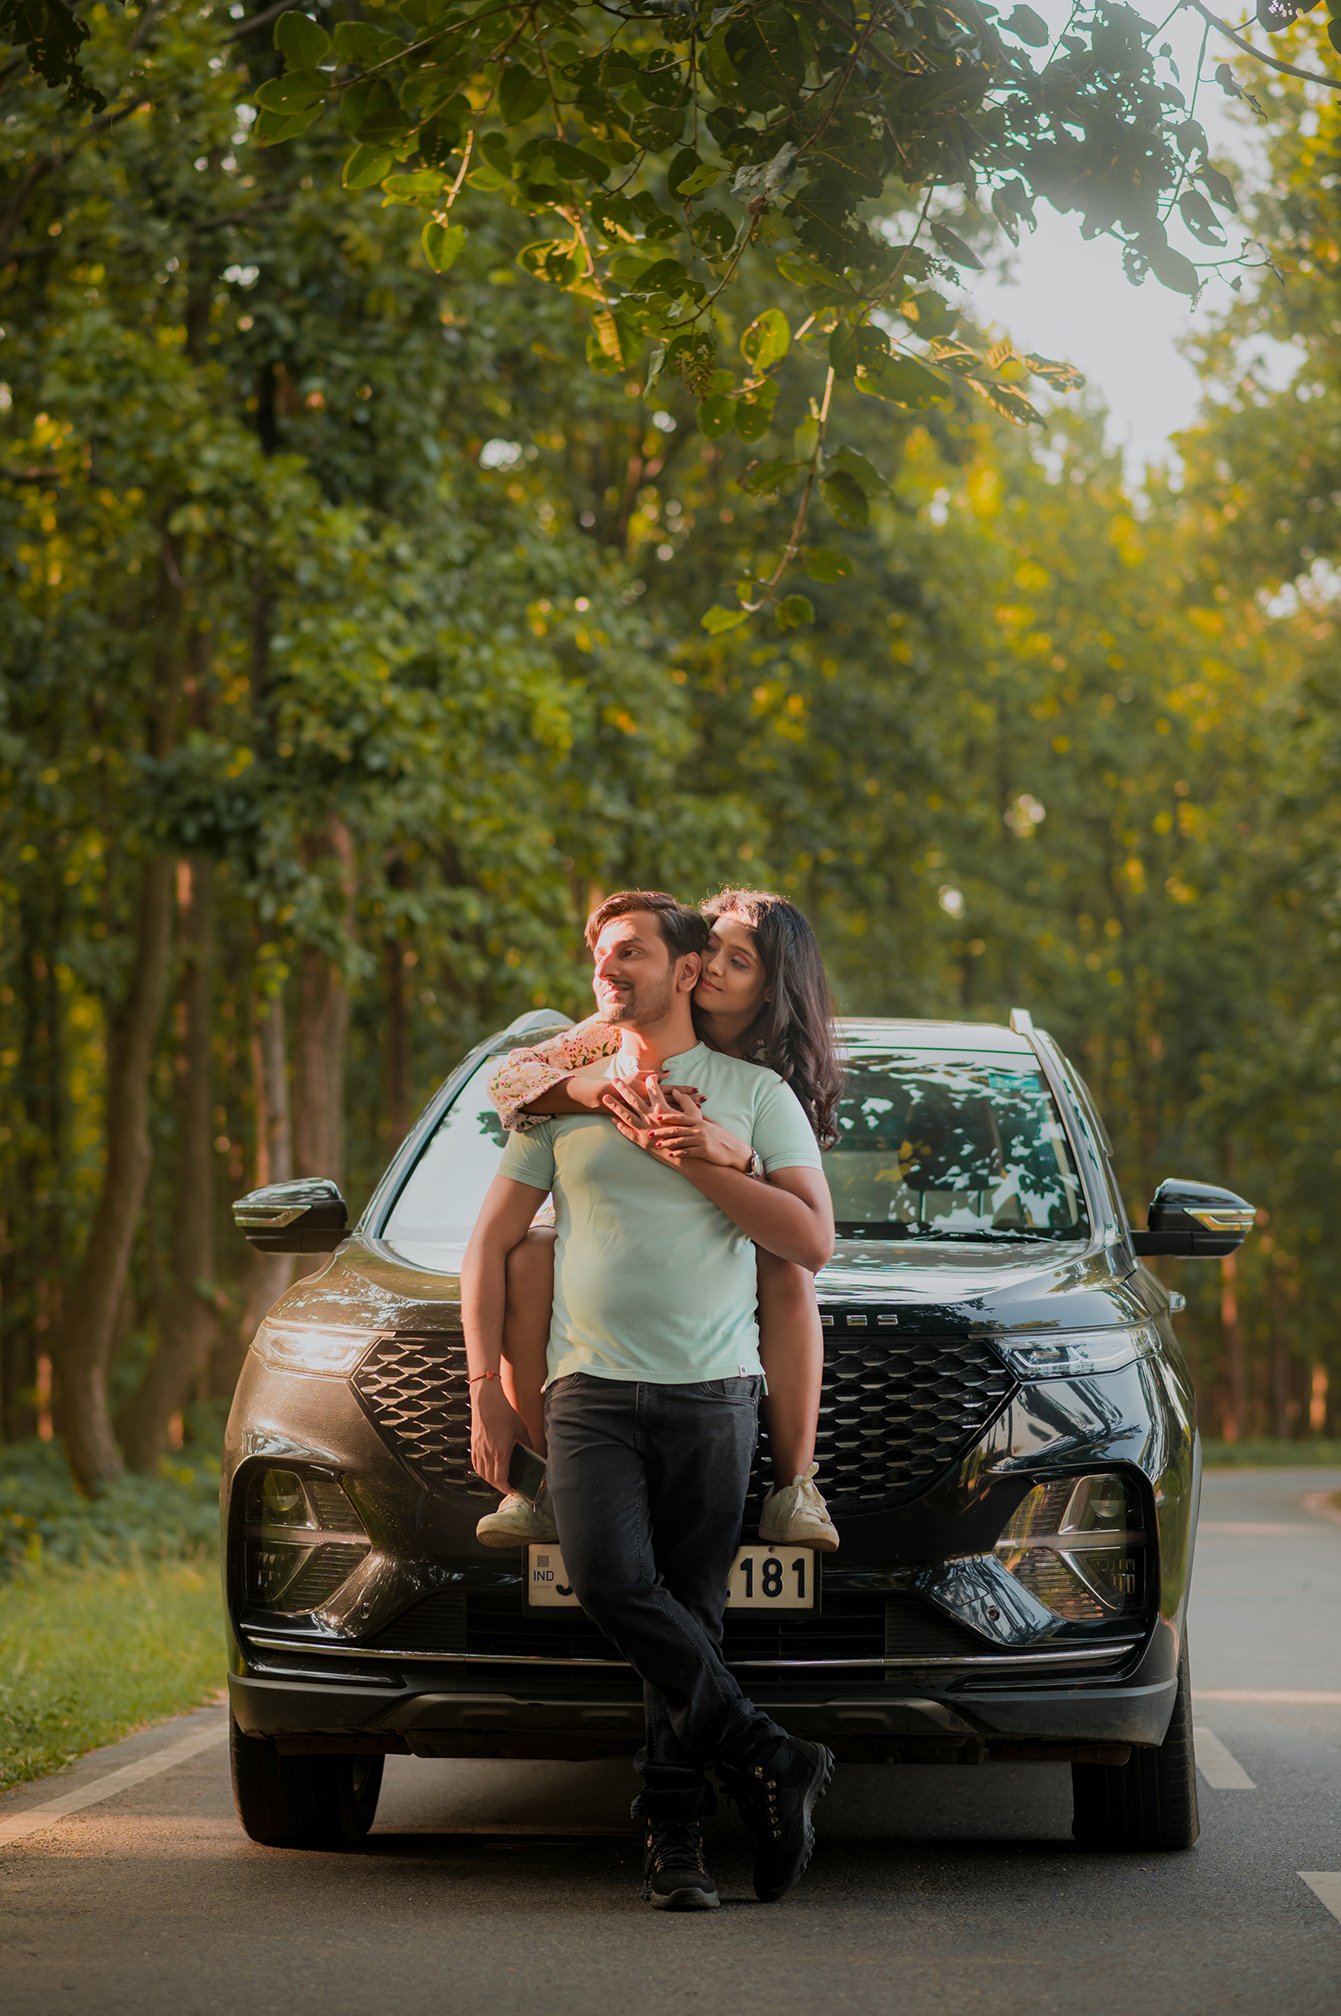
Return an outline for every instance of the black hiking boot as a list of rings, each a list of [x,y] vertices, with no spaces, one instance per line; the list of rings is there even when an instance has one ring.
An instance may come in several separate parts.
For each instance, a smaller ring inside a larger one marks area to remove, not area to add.
[[[833,1770],[833,1755],[824,1745],[787,1737],[748,1763],[718,1765],[718,1776],[736,1803],[755,1850],[753,1888],[760,1901],[773,1901],[784,1895],[806,1870],[814,1849],[813,1809],[829,1787]]]
[[[693,1820],[656,1821],[647,1819],[643,1896],[657,1908],[669,1910],[701,1910],[718,1908],[720,1901],[715,1882],[705,1864],[701,1825]]]

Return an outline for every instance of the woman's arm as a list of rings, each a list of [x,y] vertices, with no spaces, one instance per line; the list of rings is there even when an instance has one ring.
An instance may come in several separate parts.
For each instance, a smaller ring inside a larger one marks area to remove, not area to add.
[[[489,1093],[507,1130],[524,1132],[548,1114],[597,1110],[598,1101],[595,1088],[584,1099],[565,1098],[563,1087],[573,1075],[596,1060],[610,1056],[619,1046],[618,1032],[594,1016],[537,1046],[512,1050],[500,1063],[489,1082]]]
[[[835,1232],[831,1195],[822,1172],[805,1166],[774,1169],[762,1183],[742,1169],[740,1157],[750,1162],[750,1147],[691,1107],[680,1087],[664,1088],[649,1079],[645,1088],[626,1083],[608,1086],[603,1101],[620,1131],[651,1155],[675,1168],[722,1211],[747,1237],[764,1250],[816,1273],[833,1255]],[[686,1141],[690,1146],[667,1146],[666,1141]]]

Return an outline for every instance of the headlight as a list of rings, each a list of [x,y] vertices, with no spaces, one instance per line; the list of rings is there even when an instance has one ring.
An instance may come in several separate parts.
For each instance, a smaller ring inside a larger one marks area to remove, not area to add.
[[[1153,1324],[1144,1323],[1130,1326],[1054,1333],[1044,1338],[1017,1339],[995,1336],[992,1341],[1011,1370],[1020,1378],[1026,1380],[1054,1377],[1077,1377],[1118,1370],[1156,1354],[1160,1340]]]
[[[1108,1472],[1038,1484],[1022,1502],[996,1544],[995,1554],[1007,1571],[1054,1614],[1073,1623],[1107,1623],[1136,1617],[1144,1611],[1145,1536],[1137,1495],[1120,1473]]]
[[[266,1365],[283,1371],[330,1376],[345,1376],[352,1371],[377,1333],[366,1330],[270,1321],[262,1321],[251,1348]]]

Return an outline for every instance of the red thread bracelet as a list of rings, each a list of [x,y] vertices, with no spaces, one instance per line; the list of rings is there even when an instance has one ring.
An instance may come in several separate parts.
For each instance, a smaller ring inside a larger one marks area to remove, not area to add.
[[[481,1380],[501,1379],[501,1372],[497,1370],[486,1370],[478,1374],[472,1375],[468,1378],[468,1384],[476,1383]]]

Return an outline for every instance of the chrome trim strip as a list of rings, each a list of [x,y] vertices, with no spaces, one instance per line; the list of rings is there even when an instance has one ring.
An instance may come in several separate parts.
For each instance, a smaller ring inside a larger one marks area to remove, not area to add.
[[[735,1660],[734,1667],[757,1669],[830,1670],[836,1668],[893,1668],[924,1669],[932,1667],[976,1670],[1110,1660],[1133,1649],[1140,1641],[1134,1638],[1097,1647],[963,1658],[880,1657],[852,1659]],[[628,1670],[628,1661],[494,1653],[408,1650],[314,1643],[310,1640],[255,1635],[243,1629],[243,1635],[256,1647],[293,1653],[306,1652],[324,1656],[481,1664],[532,1665]]]
[[[286,1228],[306,1213],[312,1207],[310,1200],[297,1205],[270,1207],[261,1206],[243,1207],[235,1206],[233,1210],[234,1223],[240,1229],[247,1227],[278,1230]]]
[[[1204,1227],[1214,1232],[1228,1233],[1237,1231],[1248,1232],[1254,1228],[1256,1214],[1254,1209],[1232,1208],[1209,1208],[1205,1209],[1191,1209],[1188,1214]]]

